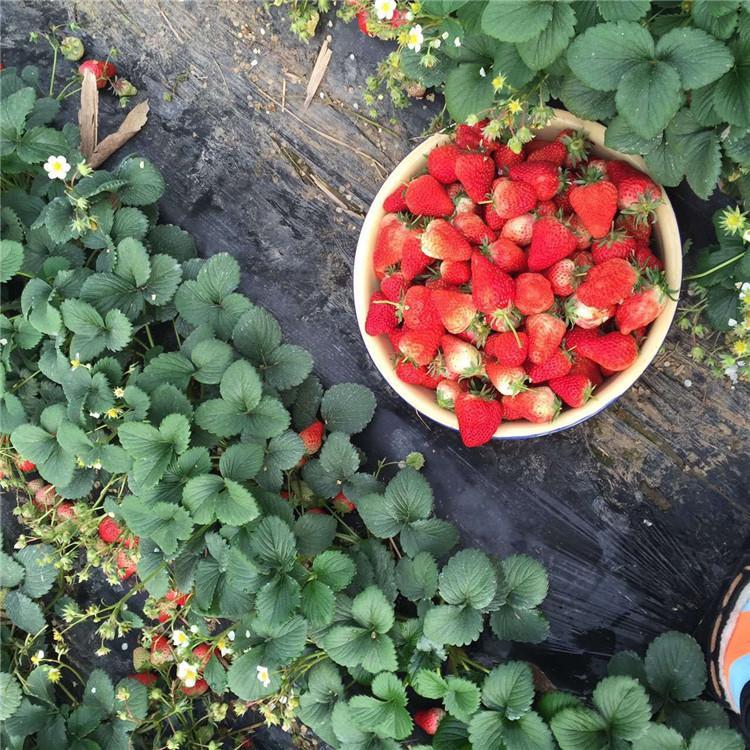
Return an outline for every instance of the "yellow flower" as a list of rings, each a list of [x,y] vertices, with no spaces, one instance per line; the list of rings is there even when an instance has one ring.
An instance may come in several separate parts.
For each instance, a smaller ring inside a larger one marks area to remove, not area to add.
[[[732,209],[727,208],[723,211],[720,220],[720,225],[723,230],[730,234],[735,234],[744,231],[747,227],[747,214],[741,211],[737,205]]]
[[[498,91],[505,87],[507,83],[507,78],[503,74],[499,74],[492,80],[492,84],[495,90]]]
[[[507,106],[508,111],[512,114],[517,114],[523,110],[523,106],[520,101],[514,98],[509,100]]]
[[[740,340],[735,341],[732,347],[732,351],[738,356],[741,357],[747,355],[750,351],[750,345],[747,340],[740,339]]]
[[[52,683],[58,683],[61,677],[61,672],[59,668],[53,667],[47,670],[47,676],[48,680]]]
[[[43,660],[45,655],[43,650],[38,650],[33,656],[32,654],[31,660],[32,664],[37,665]]]
[[[81,366],[81,361],[77,357],[75,358],[70,360],[71,368],[72,369],[74,370]]]
[[[122,412],[122,408],[114,407],[109,409],[105,412],[105,416],[110,419],[116,419]]]

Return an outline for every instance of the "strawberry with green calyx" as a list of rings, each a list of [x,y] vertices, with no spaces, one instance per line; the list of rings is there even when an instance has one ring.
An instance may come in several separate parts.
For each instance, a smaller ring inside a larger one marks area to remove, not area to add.
[[[618,304],[631,294],[639,278],[638,273],[628,261],[618,258],[612,258],[590,268],[583,282],[576,291],[576,296],[584,305],[601,309]]]
[[[387,300],[394,302],[400,302],[409,285],[402,272],[388,272],[383,278],[380,283],[380,291]]]
[[[15,459],[15,465],[18,470],[23,473],[30,473],[36,469],[36,466],[31,460],[19,457]]]
[[[462,392],[455,400],[454,410],[458,421],[459,430],[463,443],[466,447],[476,447],[490,441],[502,421],[502,406],[496,398],[485,390]]]
[[[664,271],[664,265],[660,258],[653,254],[647,244],[640,241],[636,241],[636,247],[633,258],[635,264],[641,271],[651,269],[651,270]]]
[[[513,304],[515,292],[514,280],[480,253],[475,251],[471,259],[472,281],[472,295],[476,308],[488,316],[491,327],[495,330],[507,330],[516,326],[518,319]]]
[[[365,330],[368,335],[375,336],[383,334],[394,329],[398,326],[397,314],[395,305],[391,302],[380,292],[375,292],[371,297],[365,323]]]
[[[407,186],[404,182],[396,188],[393,192],[386,197],[383,203],[384,210],[389,213],[399,213],[407,210],[407,207],[404,195]]]
[[[484,347],[490,333],[491,329],[482,313],[478,313],[468,326],[466,330],[457,334],[461,338],[478,347]]]
[[[633,215],[637,223],[648,223],[655,214],[658,207],[662,202],[662,196],[661,189],[649,178],[644,175],[640,177],[631,177],[623,179],[617,187],[618,201],[618,206],[623,213]]]
[[[570,372],[572,365],[570,356],[563,349],[557,348],[549,357],[539,364],[533,364],[529,367],[528,372],[529,380],[534,384],[545,382],[551,379],[565,376]]]
[[[414,723],[422,729],[427,734],[431,736],[435,735],[446,712],[440,708],[435,707],[415,712],[414,717]]]
[[[443,379],[438,384],[436,388],[436,403],[442,408],[453,410],[456,398],[463,392],[462,388],[457,381],[447,379]]]
[[[485,201],[490,191],[495,175],[496,165],[492,158],[483,154],[467,152],[459,154],[455,163],[455,173],[457,178],[470,198],[477,203]]]
[[[508,419],[525,419],[533,423],[540,424],[548,423],[554,420],[561,410],[561,401],[548,386],[540,386],[528,389],[512,396],[503,396],[502,403],[504,416]]]
[[[551,200],[563,186],[559,167],[552,162],[544,161],[527,161],[521,164],[514,165],[509,168],[509,177],[516,183],[521,182],[532,187],[538,201],[544,201]]]
[[[527,317],[525,326],[528,337],[528,360],[534,364],[540,364],[550,357],[560,345],[567,329],[565,322],[559,318],[548,313],[540,313]]]
[[[570,325],[574,325],[583,329],[589,329],[598,328],[615,314],[616,309],[615,305],[599,308],[590,306],[583,303],[575,293],[565,299],[564,308],[565,321]]]
[[[571,167],[576,167],[579,163],[583,162],[587,159],[591,144],[588,140],[585,131],[581,130],[565,129],[557,135],[556,140],[564,145],[566,150],[565,165]]]
[[[425,174],[414,179],[409,183],[405,193],[405,202],[410,212],[418,216],[445,217],[452,215],[454,211],[454,204],[442,184],[431,175]]]
[[[484,374],[484,362],[481,352],[471,344],[453,335],[447,334],[440,339],[440,347],[442,351],[444,364],[448,371],[465,379],[479,376]]]
[[[400,339],[399,344],[399,350],[404,357],[418,366],[426,366],[432,361],[436,354],[440,343],[441,334],[437,331],[428,329],[423,329],[419,330],[407,330]]]
[[[463,212],[456,214],[452,221],[452,225],[459,231],[466,240],[475,245],[493,242],[497,237],[496,232],[491,229],[485,223],[480,216],[472,212]]]
[[[525,389],[528,376],[524,368],[520,366],[509,366],[489,361],[485,364],[487,376],[494,387],[501,395],[514,395]]]
[[[619,331],[624,334],[629,334],[648,325],[658,317],[666,306],[669,297],[665,286],[657,283],[644,286],[620,304],[615,315],[615,322]]]
[[[439,266],[440,278],[449,284],[460,285],[468,283],[471,278],[471,274],[470,263],[466,261],[442,261]]]
[[[628,259],[634,255],[636,248],[636,241],[621,230],[612,230],[607,235],[592,242],[591,249],[593,259],[595,264],[600,264],[612,258]]]
[[[316,420],[307,427],[300,431],[299,436],[303,443],[306,455],[311,456],[318,452],[322,445],[325,428],[324,422]]]
[[[151,652],[150,661],[155,666],[159,666],[174,660],[174,654],[168,640],[165,636],[157,636],[153,641],[151,647]]]
[[[633,337],[616,331],[602,335],[589,337],[580,341],[577,346],[577,350],[581,355],[590,359],[600,366],[611,372],[620,372],[631,366],[635,361],[638,355],[638,347]]]
[[[515,278],[515,307],[524,315],[530,315],[547,311],[554,305],[555,298],[552,285],[546,277],[538,273],[523,273]]]
[[[571,231],[568,226],[555,217],[544,217],[537,220],[533,226],[531,244],[528,254],[528,267],[530,271],[542,271],[553,265],[558,261],[572,254],[577,246],[577,241],[575,236]]]
[[[448,332],[455,334],[460,333],[467,329],[477,314],[476,308],[473,302],[472,295],[453,291],[436,289],[432,293],[432,299],[441,319],[443,325]]]
[[[527,260],[525,251],[511,240],[503,237],[495,241],[481,246],[480,251],[499,268],[506,273],[517,273],[525,271],[527,267]]]
[[[595,386],[587,376],[583,374],[568,374],[564,376],[550,380],[548,384],[553,391],[564,403],[573,408],[577,408],[583,406],[590,398]]]
[[[522,365],[527,357],[529,342],[528,335],[523,331],[516,332],[494,333],[487,339],[484,350],[487,357],[496,360],[499,364],[513,367]]]
[[[436,308],[432,297],[433,291],[425,286],[412,286],[407,291],[398,309],[406,328],[417,330],[435,330],[442,334],[444,329],[440,316]]]
[[[525,214],[534,209],[537,203],[537,196],[533,187],[525,182],[513,181],[503,178],[496,181],[492,194],[492,204],[497,215],[500,219],[508,220]]]
[[[501,230],[501,237],[508,239],[521,247],[526,247],[531,243],[533,235],[533,227],[536,221],[536,217],[530,213],[526,213],[508,220],[503,226]]]
[[[421,250],[428,257],[442,260],[463,261],[469,260],[472,254],[472,247],[465,237],[452,225],[447,220],[437,218],[430,221],[421,236]]]
[[[634,214],[626,213],[618,215],[615,224],[615,228],[623,230],[637,241],[648,242],[652,234],[653,225],[651,217],[644,221]]]
[[[569,196],[570,203],[575,212],[591,235],[595,238],[601,238],[609,232],[618,207],[618,191],[615,185],[608,181],[601,179],[601,174],[596,170],[590,170],[583,174],[580,182],[571,188]]]
[[[456,182],[447,187],[447,191],[454,204],[455,208],[454,216],[465,213],[476,213],[478,209],[477,205],[466,193],[460,183]]]
[[[396,363],[396,374],[402,382],[414,385],[423,385],[425,379],[427,375],[427,371],[425,367],[420,367],[408,361],[402,359]]]
[[[429,154],[427,158],[427,172],[444,185],[449,185],[457,181],[456,168],[456,163],[458,158],[463,152],[459,147],[452,143],[448,143],[434,148]]]

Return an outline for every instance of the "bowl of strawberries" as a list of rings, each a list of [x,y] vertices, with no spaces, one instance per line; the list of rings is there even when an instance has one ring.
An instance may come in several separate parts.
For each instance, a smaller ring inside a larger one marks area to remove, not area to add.
[[[480,126],[459,125],[454,133],[433,135],[409,154],[387,178],[369,210],[359,238],[354,267],[355,306],[362,336],[372,360],[393,389],[417,410],[438,422],[458,430],[465,445],[473,448],[494,438],[534,438],[576,425],[611,404],[637,380],[661,348],[675,313],[682,272],[681,242],[674,213],[665,192],[647,175],[643,160],[604,147],[605,127],[556,109],[554,120],[517,154],[502,142],[486,139]]]

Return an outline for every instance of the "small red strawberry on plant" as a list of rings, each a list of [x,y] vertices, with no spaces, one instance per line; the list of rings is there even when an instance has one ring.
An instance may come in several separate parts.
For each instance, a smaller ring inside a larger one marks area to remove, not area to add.
[[[67,501],[62,501],[56,508],[57,517],[63,521],[67,521],[75,519],[77,515],[77,511],[75,505]]]
[[[32,501],[35,507],[41,510],[46,510],[54,506],[59,499],[56,493],[54,485],[45,484],[35,492],[34,497]]]
[[[573,408],[577,408],[583,406],[590,398],[594,389],[594,385],[586,375],[582,374],[568,374],[564,376],[550,380],[548,384],[555,394],[559,396],[565,404]]]
[[[299,435],[303,443],[306,455],[310,456],[315,454],[321,448],[325,427],[324,423],[317,419],[301,431]]]
[[[153,672],[139,672],[128,675],[128,678],[135,680],[139,682],[143,685],[147,687],[152,687],[156,683],[158,679],[158,675]]]
[[[199,678],[192,687],[189,687],[183,683],[179,686],[180,691],[187,696],[193,697],[202,695],[208,691],[209,687],[205,679]]]
[[[475,392],[470,391],[459,394],[455,401],[454,408],[458,422],[460,434],[465,447],[476,447],[489,441],[502,422],[502,408],[500,402],[485,391]]]
[[[126,580],[134,574],[137,570],[137,557],[135,557],[124,550],[119,550],[117,555],[116,562],[118,570],[118,575],[121,580]]]
[[[87,60],[79,65],[78,72],[82,77],[87,71],[93,73],[96,79],[96,84],[98,89],[103,89],[107,84],[108,80],[115,77],[117,73],[117,69],[113,63],[107,61]]]
[[[414,723],[422,729],[427,734],[431,736],[436,734],[441,721],[445,715],[445,710],[435,707],[415,712],[414,715]]]
[[[36,465],[31,461],[27,459],[18,456],[15,460],[15,465],[17,469],[23,473],[30,473],[36,469]]]
[[[341,492],[333,498],[333,503],[334,509],[341,514],[348,514],[356,509],[356,504],[349,500],[343,492]]]
[[[174,660],[174,655],[168,639],[164,636],[158,636],[152,641],[150,660],[154,666],[158,666]]]
[[[98,527],[98,534],[100,539],[107,544],[113,544],[119,539],[122,533],[122,529],[115,519],[107,515],[100,523]]]

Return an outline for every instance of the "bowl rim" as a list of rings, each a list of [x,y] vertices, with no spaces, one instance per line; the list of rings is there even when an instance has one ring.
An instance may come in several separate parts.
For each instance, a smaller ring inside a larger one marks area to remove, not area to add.
[[[355,310],[361,335],[372,361],[391,388],[413,408],[438,423],[457,430],[458,423],[454,412],[437,405],[433,391],[424,387],[405,383],[398,378],[392,361],[393,350],[387,336],[370,336],[364,329],[371,294],[379,287],[372,265],[372,258],[379,224],[384,214],[383,201],[400,185],[424,171],[428,154],[434,148],[452,140],[451,135],[439,133],[429,137],[404,157],[385,180],[368,210],[359,235],[353,267],[353,286]],[[640,347],[638,357],[631,367],[607,379],[583,407],[565,409],[553,422],[542,424],[519,421],[504,421],[492,437],[506,439],[525,439],[551,434],[574,426],[597,414],[616,400],[636,382],[656,356],[666,337],[677,309],[677,293],[674,299],[668,298],[666,307],[652,324]],[[667,282],[670,290],[680,290],[682,278],[682,247],[676,217],[668,197],[662,187],[662,202],[657,210],[652,241],[664,263]],[[623,154],[604,146],[605,127],[599,123],[581,119],[564,110],[554,109],[554,117],[549,126],[537,133],[542,138],[556,135],[561,130],[568,128],[584,130],[594,145],[593,152],[597,155],[625,161],[648,174],[645,163],[641,157]]]

